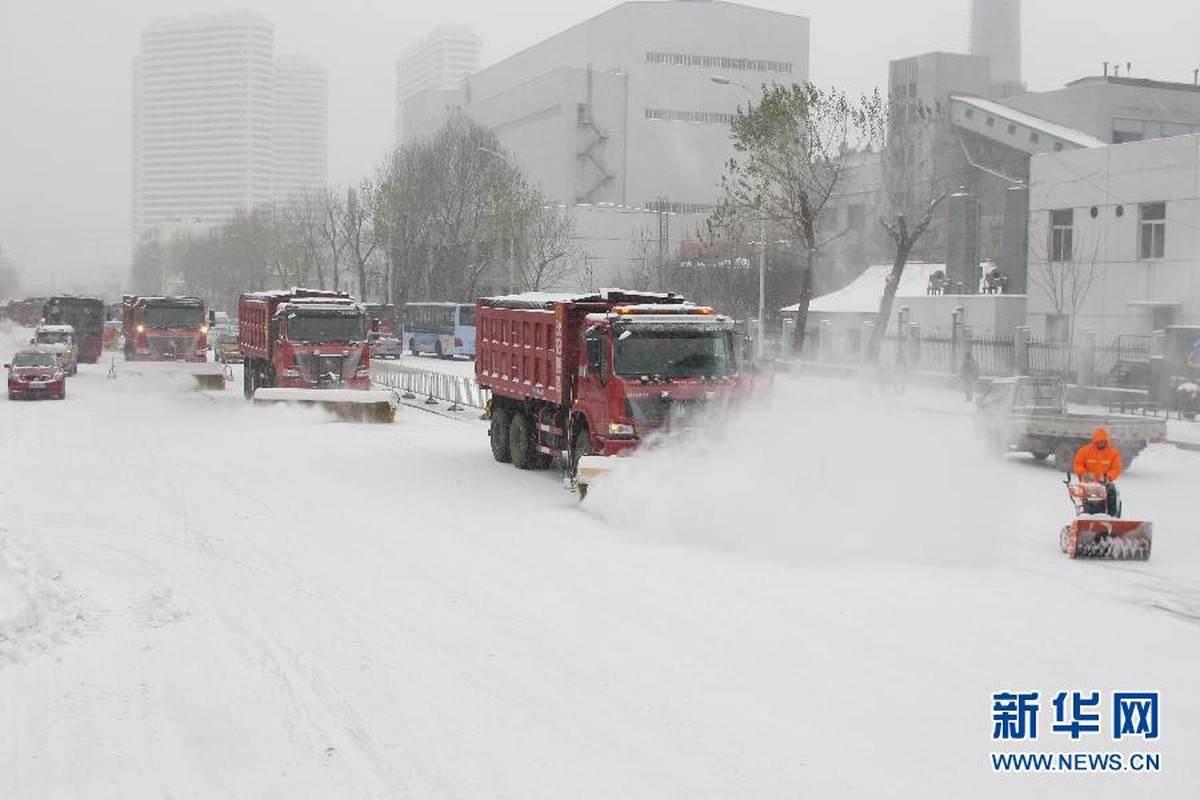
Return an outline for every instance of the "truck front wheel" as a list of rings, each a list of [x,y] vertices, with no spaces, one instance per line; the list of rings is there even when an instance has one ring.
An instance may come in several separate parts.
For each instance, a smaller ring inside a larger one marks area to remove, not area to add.
[[[506,463],[511,462],[512,458],[510,447],[510,421],[507,409],[500,407],[494,407],[491,412],[491,417],[489,429],[489,435],[492,453],[494,458],[497,462]]]
[[[535,468],[536,452],[529,419],[523,412],[516,412],[512,417],[509,428],[509,447],[512,463],[519,469],[525,470]]]

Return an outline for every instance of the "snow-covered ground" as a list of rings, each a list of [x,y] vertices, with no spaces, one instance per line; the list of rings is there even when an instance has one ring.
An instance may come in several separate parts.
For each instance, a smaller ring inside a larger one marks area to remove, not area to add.
[[[106,377],[106,365],[82,365],[65,402],[0,403],[0,797],[467,798],[1188,797],[1199,784],[1200,545],[1191,494],[1200,476],[1200,454],[1158,445],[1145,452],[1122,483],[1126,514],[1155,520],[1154,557],[1143,564],[1071,562],[1057,551],[1057,529],[1071,513],[1057,471],[1026,458],[986,461],[971,436],[969,416],[931,413],[918,394],[876,398],[837,381],[780,379],[771,406],[748,413],[718,435],[640,455],[578,505],[553,472],[528,473],[491,461],[484,423],[469,413],[457,421],[404,406],[390,427],[335,422],[319,409],[249,405],[236,392],[200,393],[186,376]],[[996,775],[989,751],[1128,751],[1129,741],[1048,734],[1050,698],[1058,691],[1161,691],[1161,738],[1136,748],[1162,753],[1160,773]],[[993,692],[1041,691],[1043,736],[1032,746],[992,742]],[[23,332],[9,331],[0,344],[9,355]]]

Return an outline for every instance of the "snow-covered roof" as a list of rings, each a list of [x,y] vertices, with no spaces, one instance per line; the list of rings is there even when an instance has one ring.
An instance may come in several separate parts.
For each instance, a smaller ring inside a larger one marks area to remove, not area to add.
[[[813,299],[809,306],[809,313],[872,313],[878,311],[886,279],[893,265],[889,264],[871,265],[851,283],[839,290]],[[945,272],[946,264],[917,262],[909,262],[902,274],[896,298],[924,296],[927,292],[929,277],[938,270]],[[798,310],[798,303],[781,309],[785,312],[794,312]]]
[[[1090,148],[1107,146],[1105,142],[1085,132],[1062,125],[994,101],[968,95],[953,95],[950,99],[976,108],[986,113],[1052,136],[1083,148]]]
[[[547,308],[556,303],[618,303],[629,304],[642,303],[675,305],[686,302],[682,296],[671,292],[656,292],[615,288],[603,288],[595,291],[583,292],[528,292],[483,298],[479,299],[483,305],[506,308]]]

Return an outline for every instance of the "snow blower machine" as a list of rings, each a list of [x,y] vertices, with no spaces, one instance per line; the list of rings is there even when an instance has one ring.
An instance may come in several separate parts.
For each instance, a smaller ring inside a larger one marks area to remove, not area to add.
[[[1060,533],[1060,549],[1071,558],[1090,559],[1146,560],[1150,557],[1152,542],[1152,523],[1148,521],[1122,519],[1119,500],[1115,509],[1109,509],[1109,492],[1115,490],[1109,481],[1072,481],[1069,472],[1065,484],[1076,515],[1071,523],[1063,527]]]

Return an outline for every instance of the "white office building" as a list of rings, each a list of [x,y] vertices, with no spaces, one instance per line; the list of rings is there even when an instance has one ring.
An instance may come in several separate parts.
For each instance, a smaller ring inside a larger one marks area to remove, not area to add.
[[[252,12],[232,12],[155,20],[142,31],[141,50],[134,63],[133,140],[133,229],[135,240],[162,223],[177,221],[212,223],[221,221],[237,207],[271,202],[273,159],[272,143],[274,59],[272,25]]]
[[[397,143],[403,141],[408,134],[404,117],[404,104],[408,99],[421,92],[458,91],[465,77],[479,70],[482,40],[467,26],[442,25],[403,51],[396,64],[395,117],[395,134]]]
[[[1101,346],[1108,346],[1121,335],[1145,336],[1168,325],[1200,323],[1200,133],[1115,145],[1034,155],[1031,166],[1029,234],[1029,315],[1034,334],[1064,341],[1092,330]]]
[[[809,74],[809,21],[803,17],[720,1],[673,0],[625,2],[466,78],[457,93],[445,90],[415,94],[403,106],[407,129],[415,136],[436,131],[450,109],[458,107],[496,133],[502,146],[552,201],[576,208],[577,223],[600,281],[627,265],[631,242],[646,232],[672,249],[695,232],[718,199],[720,174],[732,154],[729,126],[738,107],[759,96],[762,84],[804,82]],[[658,213],[632,211],[649,207],[674,213],[667,231]],[[601,224],[604,208],[619,218]]]
[[[279,56],[275,62],[273,141],[273,195],[277,205],[286,202],[288,198],[306,190],[320,190],[326,185],[328,128],[328,71],[323,65],[302,56]]]

